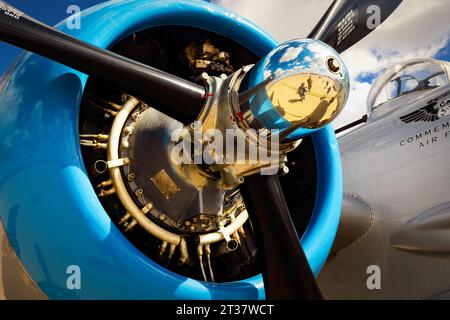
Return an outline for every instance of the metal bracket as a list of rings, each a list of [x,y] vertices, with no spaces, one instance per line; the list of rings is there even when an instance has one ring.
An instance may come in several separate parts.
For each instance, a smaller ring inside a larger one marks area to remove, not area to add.
[[[119,159],[111,160],[107,162],[108,166],[108,168],[112,168],[124,166],[129,164],[130,162],[128,158],[121,158],[123,159]]]

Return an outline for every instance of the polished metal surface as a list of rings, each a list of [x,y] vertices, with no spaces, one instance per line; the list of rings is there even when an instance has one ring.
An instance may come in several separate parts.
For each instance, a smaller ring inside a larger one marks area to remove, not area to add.
[[[419,253],[450,254],[450,201],[441,205],[435,207],[419,215],[400,227],[391,237],[391,242],[393,247],[403,250]]]
[[[187,128],[188,138],[195,142],[189,137],[196,135],[191,128],[196,128],[197,123],[201,125],[200,130],[206,137],[209,132],[214,132],[222,140],[218,145],[213,142],[213,147],[208,146],[208,141],[199,141],[204,145],[203,154],[207,154],[213,160],[206,171],[220,173],[224,189],[234,189],[244,182],[245,177],[257,174],[272,175],[277,173],[283,165],[286,155],[300,144],[301,140],[287,141],[281,141],[277,130],[270,130],[264,127],[255,127],[252,119],[245,116],[245,111],[240,103],[238,94],[241,85],[248,72],[252,71],[252,66],[245,66],[227,78],[210,77],[204,73],[204,78],[208,85],[210,97],[207,101],[198,118],[197,122]],[[219,144],[221,151],[221,157],[217,151]]]
[[[299,138],[315,129],[323,127],[336,118],[344,107],[349,94],[349,75],[344,63],[336,51],[321,41],[308,39],[298,39],[285,42],[273,50],[250,70],[248,90],[251,91],[253,87],[258,87],[255,93],[248,100],[246,107],[264,128],[272,129],[276,128],[287,131],[290,138]]]
[[[342,212],[339,226],[335,241],[331,253],[332,257],[340,251],[362,238],[370,228],[373,218],[373,211],[365,200],[357,196],[349,194],[344,194]]]
[[[446,291],[450,288],[450,264],[448,232],[450,165],[448,158],[450,150],[450,115],[445,111],[450,104],[450,84],[444,84],[437,88],[414,91],[381,104],[370,113],[366,124],[338,136],[342,157],[345,193],[364,201],[358,206],[344,206],[340,229],[353,228],[355,221],[363,222],[352,241],[330,258],[319,277],[319,282],[326,298],[337,299],[425,299]],[[370,290],[366,283],[369,277],[368,267],[374,265],[380,268],[381,290]],[[448,76],[448,63],[443,63],[444,76]],[[416,121],[406,121],[411,114],[417,115]],[[424,60],[424,68],[436,62]],[[373,99],[369,99],[369,108],[373,107]],[[423,74],[430,74],[428,67]],[[382,76],[387,82],[391,78]],[[369,225],[368,212],[371,216]]]

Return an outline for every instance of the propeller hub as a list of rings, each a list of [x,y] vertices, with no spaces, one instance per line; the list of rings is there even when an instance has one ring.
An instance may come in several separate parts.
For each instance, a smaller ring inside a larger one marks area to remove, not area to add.
[[[240,102],[244,112],[250,112],[259,123],[261,127],[280,130],[282,136],[292,139],[298,139],[307,134],[326,125],[336,118],[346,103],[349,93],[349,77],[347,69],[336,51],[326,44],[318,40],[304,39],[296,39],[284,43],[273,50],[257,63],[249,73],[247,90],[253,94],[241,94],[246,97]]]
[[[327,60],[327,66],[330,71],[334,73],[339,73],[339,72],[341,68],[340,62],[335,58],[333,57],[329,57]]]

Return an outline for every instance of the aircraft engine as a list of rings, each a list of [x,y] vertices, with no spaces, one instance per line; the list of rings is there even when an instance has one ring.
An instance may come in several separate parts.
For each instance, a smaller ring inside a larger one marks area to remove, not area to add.
[[[254,169],[266,166],[260,162],[251,169],[230,166],[187,166],[173,161],[174,152],[182,141],[191,143],[195,125],[190,127],[156,110],[158,102],[140,99],[124,89],[34,54],[24,53],[0,83],[0,135],[0,216],[7,238],[25,272],[44,295],[50,298],[113,299],[264,299],[259,252],[256,244],[258,231],[252,222],[239,186]],[[282,130],[276,138],[283,152],[277,156],[282,165],[276,167],[284,194],[313,273],[317,275],[324,263],[332,246],[339,221],[342,197],[342,181],[339,152],[333,129],[327,125],[341,110],[348,96],[348,74],[343,63],[332,49],[318,40],[295,40],[272,52],[278,45],[272,38],[248,21],[212,4],[182,0],[135,0],[108,2],[83,11],[81,30],[70,30],[63,21],[57,27],[64,32],[100,47],[207,87],[207,98],[231,99],[233,108],[228,125],[257,132],[273,129]],[[73,290],[67,287],[68,266],[75,266],[81,270],[82,290]],[[213,111],[215,105],[213,101],[199,116],[203,123],[214,122],[222,110]],[[302,64],[290,66],[289,53],[301,58]],[[10,290],[5,280],[5,294]],[[173,131],[181,133],[174,139]]]

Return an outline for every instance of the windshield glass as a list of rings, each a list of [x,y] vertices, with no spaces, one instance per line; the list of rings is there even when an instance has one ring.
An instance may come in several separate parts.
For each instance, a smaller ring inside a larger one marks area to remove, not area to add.
[[[369,110],[373,110],[386,102],[399,97],[413,93],[433,89],[448,83],[448,75],[444,64],[438,61],[430,59],[423,59],[419,60],[410,60],[396,65],[386,70],[383,74],[379,76],[372,87],[368,100],[368,104]]]

